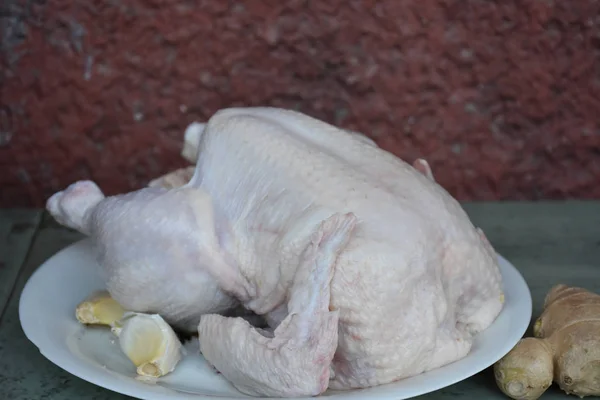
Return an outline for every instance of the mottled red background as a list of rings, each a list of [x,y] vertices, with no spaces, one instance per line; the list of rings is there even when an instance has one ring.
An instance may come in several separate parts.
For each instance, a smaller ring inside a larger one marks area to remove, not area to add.
[[[409,161],[422,155],[431,161],[437,180],[461,200],[562,198],[600,198],[600,1],[591,0],[414,0],[232,1],[220,0],[4,1],[0,4],[2,25],[0,139],[0,206],[41,206],[49,195],[78,179],[93,178],[109,194],[143,186],[148,180],[185,164],[179,156],[183,130],[193,120],[204,120],[220,108],[235,105],[271,105],[296,109],[336,124],[368,133],[381,146]]]

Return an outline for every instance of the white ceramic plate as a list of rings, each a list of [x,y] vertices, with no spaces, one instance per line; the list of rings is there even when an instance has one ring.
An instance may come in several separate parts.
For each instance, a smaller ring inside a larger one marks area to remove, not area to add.
[[[149,400],[218,398],[222,400],[246,397],[234,389],[224,378],[209,367],[197,350],[197,343],[186,346],[189,350],[174,372],[152,384],[137,380],[134,366],[122,353],[108,329],[82,327],[75,318],[74,311],[78,303],[93,291],[104,288],[104,283],[90,250],[89,241],[83,240],[59,252],[40,267],[30,278],[21,295],[19,312],[21,324],[26,335],[50,361],[72,374],[97,385],[131,396]],[[424,394],[448,386],[465,379],[489,367],[509,351],[523,335],[530,322],[532,307],[530,292],[522,276],[509,262],[500,257],[506,301],[504,309],[492,326],[478,336],[470,353],[467,357],[450,365],[398,382],[373,388],[344,392],[326,392],[323,396],[338,399],[404,399]]]

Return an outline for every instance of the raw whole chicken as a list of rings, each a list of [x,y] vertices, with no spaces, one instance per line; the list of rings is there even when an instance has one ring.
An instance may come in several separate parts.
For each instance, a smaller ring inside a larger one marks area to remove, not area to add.
[[[131,193],[106,198],[92,181],[78,182],[49,198],[47,208],[59,222],[91,236],[110,294],[128,310],[157,313],[179,329],[198,331],[201,352],[237,389],[246,394],[269,396],[315,396],[328,389],[361,388],[388,383],[437,368],[467,356],[475,334],[487,328],[502,310],[504,298],[496,254],[482,231],[474,227],[461,207],[434,179],[428,164],[423,159],[410,166],[360,134],[343,130],[297,112],[273,108],[232,108],[219,111],[206,123],[195,128],[197,161],[195,168],[177,172],[193,175],[187,183],[168,189],[161,182]],[[267,320],[268,329],[257,329],[242,318],[227,317],[224,313],[240,305]]]

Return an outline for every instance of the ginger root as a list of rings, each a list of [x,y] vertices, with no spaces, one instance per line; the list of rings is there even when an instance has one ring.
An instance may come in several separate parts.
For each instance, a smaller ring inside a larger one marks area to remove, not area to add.
[[[600,396],[600,295],[591,292],[581,288],[558,285],[551,289],[546,297],[543,312],[534,325],[534,338],[524,338],[505,356],[493,366],[497,385],[509,397],[520,400],[536,400],[551,386],[553,380],[564,392],[582,397],[589,396]]]

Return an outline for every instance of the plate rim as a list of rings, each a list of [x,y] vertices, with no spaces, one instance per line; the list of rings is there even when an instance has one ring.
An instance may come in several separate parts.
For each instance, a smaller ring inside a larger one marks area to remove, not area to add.
[[[111,383],[101,379],[101,370],[97,366],[85,368],[81,368],[80,361],[74,358],[69,360],[58,356],[55,351],[45,351],[40,347],[39,332],[31,327],[31,322],[27,320],[28,311],[26,309],[27,302],[36,283],[36,276],[40,275],[44,269],[56,262],[57,258],[64,257],[66,253],[75,251],[79,247],[89,245],[91,239],[83,238],[61,249],[38,266],[27,280],[19,297],[19,304],[18,309],[20,325],[26,337],[38,350],[43,356],[56,366],[73,375],[92,384],[114,392],[141,399],[150,400],[162,400],[166,398],[236,400],[247,398],[262,399],[273,399],[275,398],[252,397],[246,397],[242,394],[237,397],[185,393],[166,388],[164,394],[153,392],[139,392],[131,385]],[[504,263],[506,268],[513,274],[522,290],[525,298],[520,300],[525,302],[526,310],[522,310],[519,319],[528,321],[514,330],[514,337],[523,337],[530,325],[533,312],[533,305],[531,291],[520,271],[509,261],[497,252],[500,264]],[[503,343],[503,350],[485,362],[486,366],[474,368],[467,373],[459,374],[438,384],[431,383],[425,391],[420,391],[400,398],[407,399],[433,392],[466,380],[488,368],[509,352],[519,340],[510,345]],[[326,396],[321,396],[316,398],[353,398],[362,396],[371,397],[370,391],[384,388],[400,381],[388,384],[350,391],[337,391]],[[90,368],[97,370],[95,374],[85,373]],[[452,365],[452,363],[433,370],[444,368]],[[305,397],[304,399],[314,399],[314,397]],[[456,362],[466,359],[468,355]],[[496,319],[490,327],[498,321]]]

